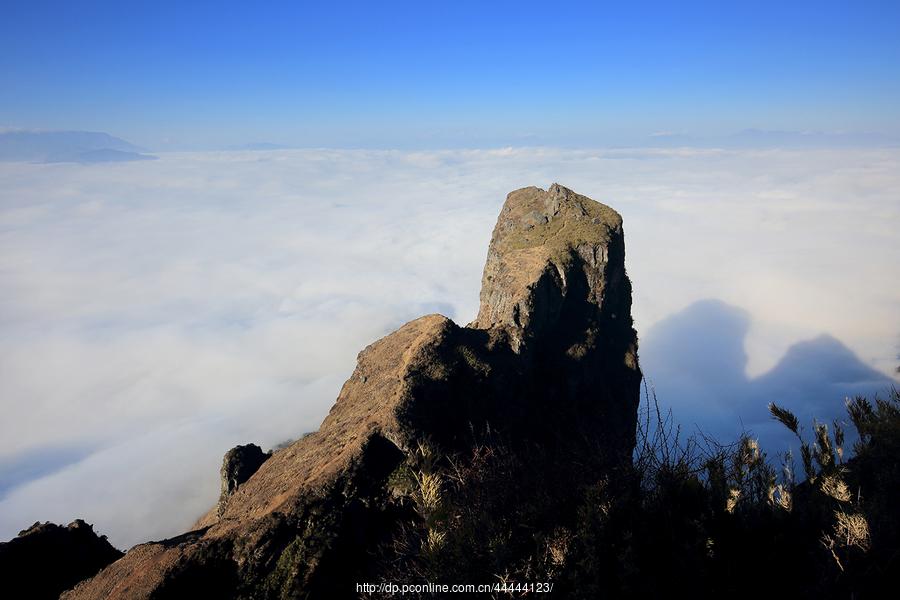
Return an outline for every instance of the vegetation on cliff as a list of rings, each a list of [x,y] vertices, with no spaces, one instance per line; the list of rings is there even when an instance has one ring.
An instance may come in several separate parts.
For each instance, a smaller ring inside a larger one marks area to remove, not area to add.
[[[562,457],[537,447],[526,453],[511,451],[503,440],[488,440],[468,456],[437,456],[432,448],[424,447],[394,474],[395,493],[408,497],[415,516],[397,530],[391,544],[382,550],[382,577],[389,581],[552,582],[559,597],[586,598],[728,597],[877,598],[896,586],[900,563],[900,393],[893,389],[886,399],[853,398],[847,405],[850,432],[841,424],[814,423],[808,438],[791,411],[773,404],[770,412],[798,436],[802,474],[795,475],[795,457],[785,454],[779,470],[749,434],[729,446],[699,435],[684,440],[671,415],[662,415],[651,395],[644,407],[633,464],[591,480],[579,476],[585,457]],[[856,439],[849,459],[846,438]]]

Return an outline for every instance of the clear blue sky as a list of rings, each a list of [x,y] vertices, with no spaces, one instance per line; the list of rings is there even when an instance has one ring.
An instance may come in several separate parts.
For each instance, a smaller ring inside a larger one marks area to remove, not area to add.
[[[747,128],[900,133],[900,2],[894,1],[600,2],[425,2],[131,2],[7,0],[0,11],[0,127],[101,130],[150,147],[211,147],[257,141],[322,146],[472,146],[531,143],[586,144],[635,140],[659,131],[716,136]]]

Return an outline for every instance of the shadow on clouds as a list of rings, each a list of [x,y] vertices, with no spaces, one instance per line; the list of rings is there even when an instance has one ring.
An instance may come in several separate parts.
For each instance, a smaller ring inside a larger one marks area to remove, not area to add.
[[[767,403],[774,402],[793,411],[809,433],[813,419],[830,423],[834,420],[845,420],[844,400],[847,396],[884,394],[894,382],[890,378],[866,365],[842,342],[827,334],[793,344],[773,368],[760,376],[751,378],[746,375],[748,358],[743,344],[751,323],[751,317],[745,310],[718,300],[699,300],[654,325],[641,337],[640,360],[647,381],[656,394],[661,407],[672,409],[676,421],[684,429],[711,435],[721,442],[732,442],[744,430],[757,437],[771,456],[797,446],[794,437],[770,417]]]

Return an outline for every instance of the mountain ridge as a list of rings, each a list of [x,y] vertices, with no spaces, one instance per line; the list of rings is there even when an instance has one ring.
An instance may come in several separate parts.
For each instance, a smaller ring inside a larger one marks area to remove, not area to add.
[[[432,528],[435,510],[415,511],[422,492],[405,491],[404,477],[427,454],[468,465],[481,448],[502,448],[532,465],[547,465],[523,476],[542,474],[550,481],[560,479],[553,492],[532,485],[547,524],[573,518],[575,507],[565,488],[628,465],[634,445],[640,380],[636,336],[630,315],[631,289],[624,265],[624,238],[621,217],[609,208],[555,183],[547,190],[526,187],[509,194],[495,226],[484,271],[479,317],[465,328],[441,315],[429,315],[413,320],[361,351],[356,367],[319,430],[274,453],[188,532],[175,538],[139,545],[93,578],[64,594],[63,598],[176,598],[199,593],[224,597],[351,597],[356,594],[345,582],[383,572],[384,563],[374,558],[406,531],[406,522]],[[482,484],[474,483],[458,494],[476,493]]]

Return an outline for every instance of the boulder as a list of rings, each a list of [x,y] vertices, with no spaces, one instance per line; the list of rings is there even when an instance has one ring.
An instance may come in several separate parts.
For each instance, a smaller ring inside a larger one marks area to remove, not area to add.
[[[260,447],[254,444],[239,445],[229,450],[224,456],[221,471],[221,492],[217,510],[219,517],[223,513],[230,498],[242,483],[248,480],[271,455],[271,452],[265,454]]]

